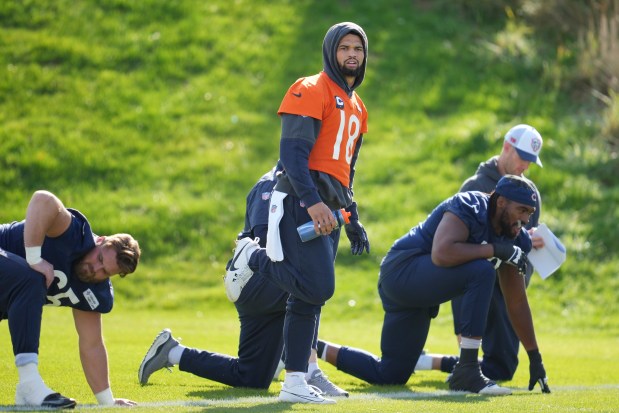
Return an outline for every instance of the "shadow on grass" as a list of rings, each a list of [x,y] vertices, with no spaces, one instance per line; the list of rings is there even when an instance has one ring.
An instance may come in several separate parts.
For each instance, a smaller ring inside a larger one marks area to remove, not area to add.
[[[212,412],[215,406],[219,412],[228,410],[233,411],[248,410],[259,413],[265,412],[282,412],[289,411],[291,404],[277,401],[277,393],[269,392],[265,390],[260,390],[240,388],[230,388],[223,390],[205,390],[188,392],[187,396],[205,399],[205,403],[213,402],[213,406],[205,406],[204,411]],[[229,403],[229,406],[222,405],[222,403]]]
[[[452,403],[457,404],[466,403],[471,405],[484,403],[497,396],[487,396],[469,393],[449,391],[443,380],[425,380],[415,385],[416,389],[412,389],[407,386],[395,386],[362,384],[349,389],[351,398],[336,398],[338,403],[344,403],[349,400],[358,402],[363,400],[374,401],[382,399],[400,400],[413,402],[420,401],[435,401],[439,399],[444,403]],[[212,402],[219,409],[228,409],[232,410],[245,409],[250,409],[254,412],[270,412],[289,411],[290,403],[277,402],[277,393],[250,389],[235,388],[223,390],[204,390],[187,392],[188,397],[204,399],[204,403]],[[227,406],[222,406],[223,403],[230,403],[235,405]]]
[[[236,412],[244,410],[251,411],[252,413],[289,412],[291,404],[275,401],[258,405],[254,404],[230,406],[216,406],[218,412],[225,411],[234,411]],[[208,412],[213,412],[213,407],[206,407],[201,411]]]
[[[412,389],[406,386],[392,386],[370,385],[355,390],[354,394],[351,393],[351,397],[357,399],[370,399],[374,400],[383,399],[401,400],[403,401],[410,400],[411,402],[426,401],[435,401],[440,399],[442,403],[446,403],[463,404],[461,403],[474,404],[486,403],[491,399],[498,396],[491,396],[462,392],[449,391],[442,380],[426,380],[415,385],[416,389]]]

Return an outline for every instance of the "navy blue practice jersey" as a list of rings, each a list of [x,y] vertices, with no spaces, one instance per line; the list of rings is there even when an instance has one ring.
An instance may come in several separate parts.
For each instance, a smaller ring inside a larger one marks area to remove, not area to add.
[[[53,265],[55,278],[47,292],[47,305],[66,306],[86,311],[93,311],[104,313],[111,311],[113,304],[113,287],[109,280],[98,283],[87,283],[80,280],[73,273],[73,264],[95,247],[96,236],[92,231],[89,223],[85,216],[75,209],[67,208],[73,217],[69,227],[61,236],[53,238],[46,236],[42,248],[41,257]],[[24,221],[0,225],[0,248],[25,258],[24,237]]]
[[[411,229],[408,233],[395,241],[385,259],[399,261],[411,256],[431,253],[433,239],[438,226],[445,212],[451,212],[463,221],[469,231],[468,243],[480,244],[500,242],[508,242],[518,246],[527,254],[532,248],[532,242],[525,228],[521,229],[516,239],[514,240],[501,236],[497,236],[493,231],[488,214],[489,201],[490,195],[476,191],[459,193],[447,199],[440,204],[428,215],[427,219]]]
[[[245,226],[244,231],[249,232],[259,225],[268,225],[270,200],[273,189],[277,181],[276,174],[275,176],[276,168],[275,167],[263,175],[251,190],[246,199],[246,203],[247,207],[245,219]]]

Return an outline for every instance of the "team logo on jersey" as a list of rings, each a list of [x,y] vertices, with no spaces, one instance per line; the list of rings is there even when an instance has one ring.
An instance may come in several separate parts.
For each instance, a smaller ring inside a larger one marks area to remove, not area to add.
[[[92,310],[96,309],[99,305],[99,302],[96,297],[94,293],[90,289],[86,289],[83,293],[84,296],[89,305]]]
[[[304,201],[300,200],[299,205],[301,208],[305,208],[305,204]]]
[[[270,213],[276,213],[278,207],[276,207],[278,206],[274,204],[272,205],[271,206]]]
[[[339,96],[335,96],[335,98],[336,108],[341,109],[345,108],[344,107],[344,101]]]
[[[263,192],[261,195],[262,200],[266,201],[267,200],[270,198],[271,194],[271,192]]]

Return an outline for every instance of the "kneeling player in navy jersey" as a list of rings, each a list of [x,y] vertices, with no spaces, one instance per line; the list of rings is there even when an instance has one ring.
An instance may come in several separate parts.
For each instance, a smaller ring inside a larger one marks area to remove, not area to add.
[[[156,371],[178,365],[179,370],[235,387],[243,387],[267,389],[283,368],[282,352],[283,348],[283,332],[287,301],[289,294],[266,278],[261,276],[251,278],[242,290],[238,299],[235,303],[241,325],[237,357],[183,346],[172,335],[170,329],[165,329],[157,336],[148,350],[138,370],[138,377],[141,384],[147,384],[151,375]],[[258,238],[261,246],[265,246],[267,231],[270,200],[278,174],[283,168],[280,162],[273,169],[261,177],[248,194],[246,201],[245,226],[238,238]],[[348,392],[333,384],[318,366],[316,349],[312,349],[305,378],[308,384],[320,390],[322,395],[328,397],[348,397]],[[416,370],[440,369],[449,373],[457,361],[457,357],[425,354],[418,359]],[[370,247],[367,237],[359,239],[348,233],[352,254],[358,255]],[[335,245],[335,255],[339,241]]]
[[[425,221],[414,227],[394,243],[381,263],[378,290],[385,313],[381,339],[382,358],[362,350],[323,342],[319,346],[319,356],[343,371],[373,384],[403,384],[408,381],[426,341],[431,321],[438,313],[439,305],[461,295],[462,305],[461,316],[462,334],[460,358],[448,380],[450,389],[489,395],[503,395],[511,393],[510,389],[501,387],[483,375],[477,358],[485,328],[489,305],[497,277],[501,288],[511,323],[530,358],[529,391],[538,383],[545,394],[550,392],[535,334],[531,312],[526,294],[524,277],[528,263],[526,256],[533,246],[525,227],[535,210],[537,192],[525,178],[506,174],[499,181],[492,196],[478,191],[459,193],[439,204]]]
[[[93,233],[86,217],[76,210],[65,208],[62,202],[52,193],[45,191],[38,191],[33,194],[28,206],[25,221],[0,224],[0,320],[7,318],[19,377],[16,392],[16,404],[21,405],[57,408],[72,408],[77,403],[74,399],[61,395],[46,386],[38,371],[38,353],[43,305],[67,306],[72,308],[75,326],[79,337],[80,358],[86,379],[98,402],[103,405],[135,405],[134,401],[113,397],[110,387],[107,354],[103,340],[101,314],[111,311],[113,304],[113,289],[109,278],[118,274],[122,277],[135,271],[138,264],[141,252],[137,241],[129,234],[117,234],[109,236],[98,236]]]
[[[278,363],[283,350],[283,332],[287,301],[289,294],[264,277],[252,277],[234,303],[237,310],[241,325],[237,357],[183,346],[172,335],[170,329],[164,329],[155,339],[145,356],[138,370],[138,377],[141,384],[147,384],[151,374],[161,369],[178,365],[179,369],[201,377],[223,383],[235,387],[242,387],[267,389],[277,374]],[[244,230],[239,235],[239,240],[245,237],[258,238],[261,246],[265,246],[267,232],[270,198],[277,179],[277,174],[283,170],[280,162],[260,179],[252,188],[246,198],[246,209]],[[331,382],[318,366],[314,349],[308,361],[309,365],[306,377],[308,384],[317,388],[326,396],[341,397],[348,397],[348,393]]]

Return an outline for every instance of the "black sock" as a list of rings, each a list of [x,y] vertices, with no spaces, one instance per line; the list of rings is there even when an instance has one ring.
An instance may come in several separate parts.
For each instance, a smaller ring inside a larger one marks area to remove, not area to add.
[[[476,362],[478,362],[478,355],[479,349],[466,349],[462,348],[461,351],[460,360],[461,364]]]
[[[317,343],[317,355],[319,359],[323,359],[324,361],[323,354],[324,352],[326,347],[326,343],[324,341],[318,340]]]

